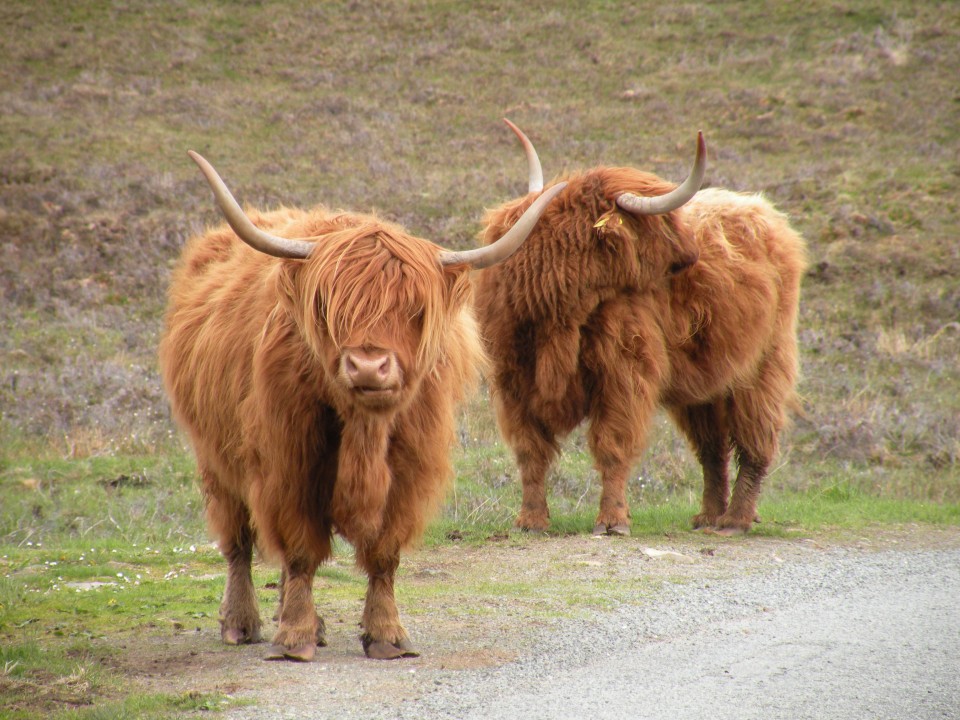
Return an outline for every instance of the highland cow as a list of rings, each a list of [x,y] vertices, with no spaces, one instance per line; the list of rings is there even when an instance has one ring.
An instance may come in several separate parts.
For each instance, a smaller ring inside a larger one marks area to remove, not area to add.
[[[417,654],[400,620],[393,591],[400,551],[419,538],[451,475],[448,453],[454,437],[454,408],[473,383],[483,355],[472,310],[471,270],[500,262],[520,245],[558,189],[544,193],[513,227],[488,248],[451,252],[370,215],[287,209],[245,215],[211,165],[192,152],[229,223],[189,241],[172,278],[164,333],[159,350],[161,368],[175,416],[189,434],[198,462],[208,523],[229,566],[220,612],[221,636],[227,645],[260,641],[261,621],[251,575],[252,548],[279,559],[282,567],[277,629],[269,658],[310,660],[324,640],[324,625],[312,602],[312,582],[317,567],[330,557],[334,532],[353,544],[358,564],[369,575],[360,641],[369,658],[393,658]]]
[[[798,371],[796,329],[800,283],[805,263],[804,243],[784,217],[760,196],[715,189],[700,190],[706,164],[706,149],[700,134],[692,173],[678,188],[652,174],[624,167],[601,167],[564,176],[565,187],[518,253],[477,280],[477,316],[494,366],[491,386],[501,433],[515,454],[522,481],[522,504],[516,524],[523,529],[542,530],[549,526],[545,475],[559,451],[559,441],[586,419],[589,446],[603,485],[594,533],[629,534],[630,523],[626,491],[627,477],[642,448],[657,407],[665,407],[689,441],[704,471],[702,504],[692,526],[728,534],[748,531],[754,522],[761,485],[774,458],[788,411],[797,405],[795,387]],[[528,207],[542,189],[542,172],[534,147],[521,131],[507,121],[525,146],[529,170],[529,194],[488,212],[483,240],[490,243]],[[731,495],[728,473],[732,453],[739,469]]]

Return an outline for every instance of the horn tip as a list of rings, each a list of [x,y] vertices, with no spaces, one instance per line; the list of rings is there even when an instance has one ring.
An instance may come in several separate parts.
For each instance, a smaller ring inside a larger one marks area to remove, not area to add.
[[[501,119],[513,133],[522,141],[526,141],[525,135],[520,129],[517,125],[507,118],[505,117]]]

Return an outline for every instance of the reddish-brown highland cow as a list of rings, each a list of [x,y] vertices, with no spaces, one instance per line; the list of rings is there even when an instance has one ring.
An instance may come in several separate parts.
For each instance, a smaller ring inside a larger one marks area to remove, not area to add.
[[[517,526],[540,531],[550,523],[544,479],[559,450],[558,440],[587,419],[589,445],[603,485],[594,533],[628,534],[630,524],[626,492],[627,477],[641,450],[657,406],[664,406],[688,438],[702,466],[704,477],[702,506],[692,525],[727,534],[747,531],[753,523],[762,482],[775,455],[788,410],[796,405],[795,386],[798,370],[795,330],[801,277],[805,264],[804,242],[783,216],[761,197],[712,188],[698,192],[705,172],[706,148],[700,134],[693,172],[679,188],[649,173],[621,167],[601,167],[564,176],[565,187],[517,254],[481,276],[476,287],[477,313],[494,367],[492,386],[500,430],[516,456],[524,491]],[[508,121],[525,146],[530,174],[530,194],[488,212],[483,240],[490,243],[530,205],[542,187],[541,165],[529,140]],[[739,469],[731,498],[728,469],[733,451]]]
[[[450,252],[370,215],[284,209],[246,216],[210,164],[192,152],[229,223],[190,240],[171,281],[165,331],[159,349],[162,373],[176,418],[189,433],[197,458],[209,525],[229,566],[220,615],[222,641],[230,645],[261,640],[261,621],[250,572],[253,546],[282,562],[278,623],[270,657],[309,660],[324,641],[324,625],[312,602],[312,581],[318,566],[330,557],[333,532],[348,539],[369,579],[362,619],[362,645],[368,657],[392,658],[416,654],[400,621],[393,591],[400,551],[418,539],[451,474],[448,454],[454,435],[454,407],[473,382],[483,355],[472,310],[471,270],[500,262],[520,245],[555,192],[546,192],[499,241],[478,251]]]

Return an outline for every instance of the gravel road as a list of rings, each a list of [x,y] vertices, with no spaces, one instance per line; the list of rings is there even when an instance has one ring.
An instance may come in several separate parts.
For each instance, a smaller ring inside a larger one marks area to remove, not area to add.
[[[663,584],[650,601],[604,613],[589,621],[555,623],[527,635],[528,644],[516,660],[478,669],[447,669],[426,664],[385,664],[359,660],[340,667],[315,663],[306,666],[271,668],[253,706],[230,709],[225,716],[233,720],[285,718],[511,719],[622,718],[649,720],[707,717],[717,720],[763,720],[960,719],[960,547],[867,552],[847,547],[828,548],[804,558],[749,568],[747,574]]]

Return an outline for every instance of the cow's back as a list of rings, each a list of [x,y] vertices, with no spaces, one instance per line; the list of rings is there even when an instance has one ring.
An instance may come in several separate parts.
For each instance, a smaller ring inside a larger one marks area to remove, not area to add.
[[[727,390],[733,384],[750,382],[762,358],[774,349],[796,356],[795,330],[801,277],[806,263],[803,239],[788,224],[787,218],[762,197],[711,188],[700,192],[683,210],[690,229],[695,234],[701,253],[699,262],[671,281],[670,312],[666,314],[665,335],[670,353],[671,381],[665,392],[667,402],[703,402]]]

